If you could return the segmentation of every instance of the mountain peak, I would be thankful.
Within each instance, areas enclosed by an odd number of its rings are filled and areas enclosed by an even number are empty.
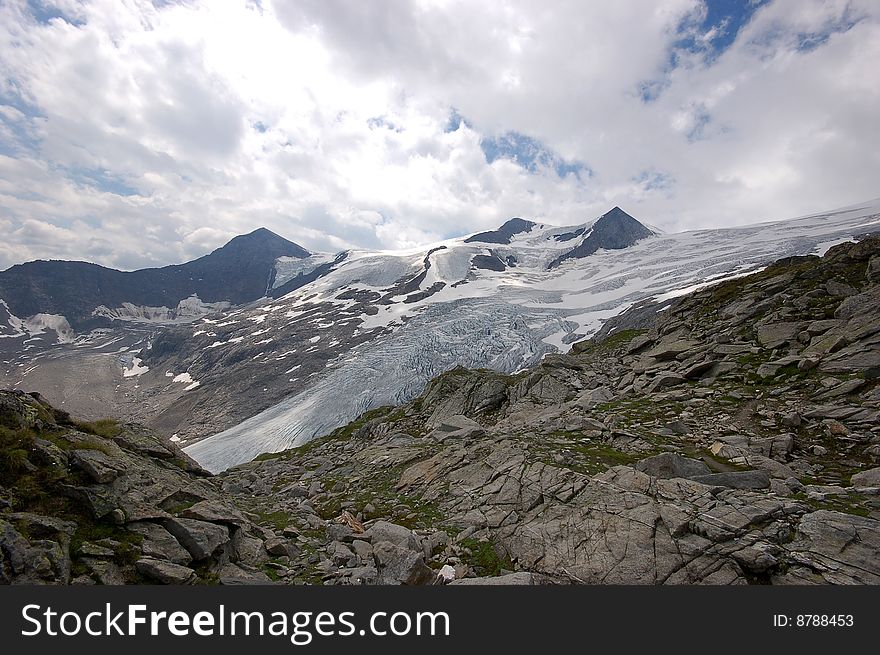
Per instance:
[[[212,255],[219,252],[242,251],[257,248],[275,257],[288,256],[303,258],[310,256],[310,252],[301,246],[284,238],[264,227],[260,227],[246,234],[236,236],[220,248],[214,251]]]
[[[536,225],[535,223],[518,217],[515,217],[510,219],[497,229],[479,233],[465,239],[465,243],[477,242],[503,244],[509,244],[512,237],[517,234],[529,231]]]
[[[619,207],[615,206],[596,220],[586,233],[585,237],[576,247],[555,259],[549,264],[549,268],[554,268],[567,259],[582,258],[591,255],[600,249],[623,249],[631,246],[640,240],[653,235],[653,232]]]

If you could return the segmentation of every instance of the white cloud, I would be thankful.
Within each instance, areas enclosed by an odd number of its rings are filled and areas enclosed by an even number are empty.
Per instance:
[[[699,0],[620,3],[556,2],[550,12],[533,2],[407,1],[188,2],[181,4],[110,0],[46,2],[38,20],[23,0],[0,4],[0,226],[0,267],[40,256],[85,259],[125,268],[174,262],[203,254],[235,235],[263,225],[312,249],[409,246],[490,227],[516,215],[562,224],[584,221],[617,203],[648,222],[669,230],[782,218],[878,196],[880,87],[874,70],[880,58],[880,25],[876,3],[778,0],[759,8],[723,53],[714,49],[732,25],[701,26],[708,12]],[[592,175],[559,177],[553,169],[526,170],[506,158],[487,163],[480,140],[514,131],[539,140],[565,160],[586,163]],[[468,121],[454,131],[445,131],[453,108]],[[641,89],[652,88],[651,101],[643,101]]]

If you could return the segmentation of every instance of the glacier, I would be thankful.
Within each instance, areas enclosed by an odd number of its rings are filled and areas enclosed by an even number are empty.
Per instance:
[[[369,408],[405,402],[417,396],[431,378],[458,365],[512,373],[538,363],[548,353],[566,350],[571,343],[596,333],[604,322],[642,301],[667,299],[733,276],[748,274],[781,257],[813,253],[880,228],[880,199],[837,210],[790,220],[728,228],[653,235],[621,250],[602,250],[582,259],[570,259],[550,270],[548,264],[576,244],[566,236],[577,231],[588,234],[591,223],[566,228],[540,225],[512,237],[507,244],[467,242],[464,237],[405,251],[352,252],[335,270],[266,306],[235,311],[236,319],[267,315],[325,321],[358,321],[356,333],[375,335],[352,346],[340,342],[338,356],[321,372],[313,374],[305,388],[237,425],[188,446],[185,451],[209,471],[218,472],[267,452],[275,452],[305,443],[351,421]],[[501,271],[474,267],[474,256],[488,256],[510,263]]]

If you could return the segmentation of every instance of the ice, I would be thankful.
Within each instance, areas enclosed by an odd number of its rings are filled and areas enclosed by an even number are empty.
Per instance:
[[[186,451],[212,472],[250,460],[260,453],[281,450],[325,434],[371,408],[385,404],[400,404],[420,394],[429,379],[458,365],[510,373],[538,363],[547,353],[567,350],[570,343],[594,334],[608,319],[647,299],[668,299],[754,271],[781,257],[807,254],[856,237],[880,215],[880,200],[839,210],[786,221],[732,228],[656,235],[623,250],[599,251],[587,258],[567,260],[557,268],[548,271],[547,264],[576,242],[558,242],[553,236],[580,228],[537,227],[505,244],[490,248],[503,257],[514,256],[518,265],[500,272],[471,268],[472,255],[487,252],[489,244],[465,244],[463,239],[444,241],[445,248],[429,255],[430,266],[419,288],[424,291],[437,282],[446,283],[441,290],[413,303],[372,304],[373,313],[356,314],[358,340],[372,331],[371,338],[357,346],[337,344],[338,359],[324,370],[310,375],[308,388],[234,427],[189,446]],[[375,291],[382,295],[422,272],[429,247],[401,252],[353,253],[335,271],[274,302],[294,321],[320,303],[333,304],[337,309],[321,316],[338,321],[350,303],[335,299],[342,291]]]

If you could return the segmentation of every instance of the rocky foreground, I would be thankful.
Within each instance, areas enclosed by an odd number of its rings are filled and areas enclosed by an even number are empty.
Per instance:
[[[80,424],[31,395],[0,392],[0,583],[137,583],[440,584],[445,583],[880,584],[880,236],[834,247],[824,258],[802,257],[780,261],[758,274],[714,286],[676,301],[643,330],[626,329],[626,315],[608,337],[576,344],[569,354],[546,357],[542,365],[514,376],[458,368],[433,380],[421,397],[402,407],[376,409],[326,438],[209,477],[175,447],[133,425]]]

